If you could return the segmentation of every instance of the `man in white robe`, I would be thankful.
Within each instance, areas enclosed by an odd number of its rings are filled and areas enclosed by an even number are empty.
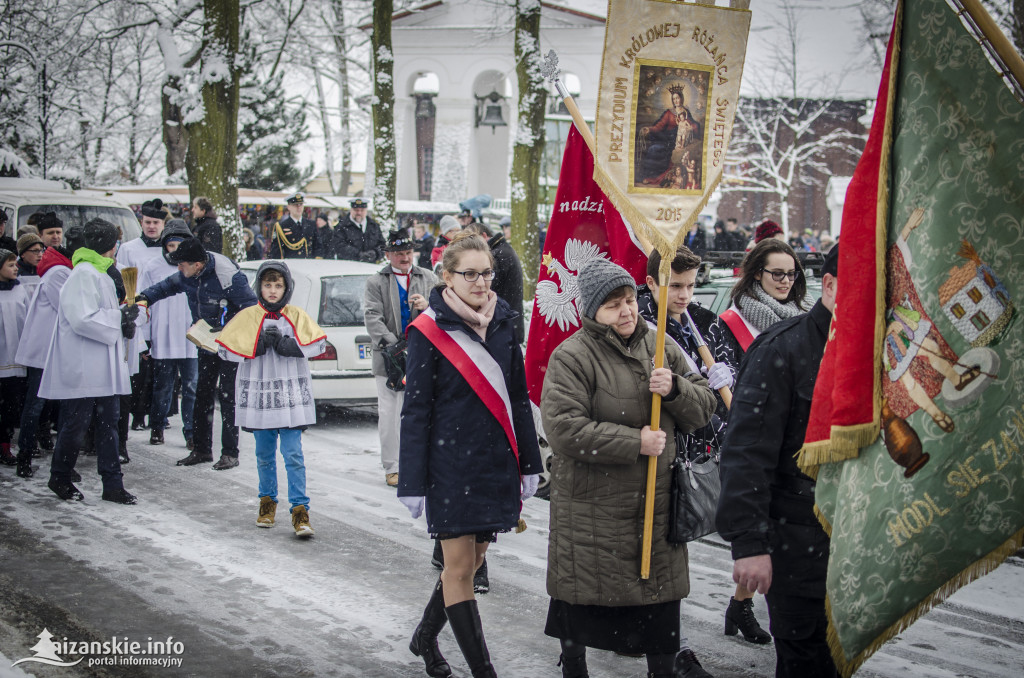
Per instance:
[[[117,425],[121,395],[130,393],[129,370],[125,360],[126,344],[144,321],[136,305],[119,307],[116,289],[106,270],[112,265],[118,236],[116,226],[98,217],[84,226],[84,246],[78,249],[72,258],[74,267],[60,294],[55,331],[51,340],[38,395],[47,399],[62,399],[62,423],[53,454],[48,487],[62,500],[83,500],[82,494],[72,481],[72,475],[84,435],[90,421],[94,419],[97,466],[103,482],[102,499],[116,503],[133,504],[138,500],[124,488],[118,452]]]

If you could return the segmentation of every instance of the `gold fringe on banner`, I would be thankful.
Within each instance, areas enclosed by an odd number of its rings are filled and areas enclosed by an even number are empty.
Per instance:
[[[827,637],[828,643],[838,670],[843,678],[848,678],[872,655],[884,646],[884,644],[905,630],[934,607],[942,603],[954,593],[975,580],[993,571],[1012,554],[1024,547],[1024,527],[991,552],[955,575],[887,628],[859,654],[850,660],[846,659],[834,624],[830,600],[826,598],[826,611],[829,622]]]
[[[634,206],[631,200],[623,193],[597,162],[595,157],[595,180],[623,217],[633,226],[634,230],[641,229],[643,233],[663,258],[673,258],[674,252],[684,241],[686,235],[701,213],[721,179],[721,175],[713,181],[705,191],[701,200],[683,223],[673,241],[669,241],[662,232],[652,225],[644,214]]]

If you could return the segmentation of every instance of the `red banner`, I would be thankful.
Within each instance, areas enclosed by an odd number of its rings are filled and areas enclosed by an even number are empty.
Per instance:
[[[891,144],[891,114],[893,91],[891,80],[893,41],[890,39],[868,140],[846,194],[841,225],[836,308],[830,334],[815,386],[804,446],[800,453],[799,464],[806,473],[818,465],[855,457],[859,449],[874,441],[879,432],[879,371],[875,354],[881,338],[881,320],[884,316],[885,267],[884,260],[888,207],[888,155]]]
[[[574,126],[570,131],[564,151],[556,197],[546,236],[529,330],[525,360],[530,399],[539,406],[545,372],[550,354],[560,343],[581,327],[576,280],[577,274],[586,262],[595,257],[605,257],[622,266],[641,284],[646,278],[647,258],[627,225],[593,179],[594,167],[593,155]]]

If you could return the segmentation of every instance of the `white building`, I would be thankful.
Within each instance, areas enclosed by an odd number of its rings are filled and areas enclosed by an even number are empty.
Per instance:
[[[484,192],[501,202],[509,198],[512,144],[515,137],[517,90],[514,53],[514,16],[511,7],[483,0],[436,0],[393,15],[393,33],[396,147],[398,166],[396,199],[458,201]],[[541,36],[542,54],[555,49],[566,86],[573,92],[585,117],[592,120],[595,112],[604,36],[604,17],[542,1]],[[560,100],[549,96],[546,157],[555,160],[554,179],[570,124],[568,115],[558,115]],[[480,124],[502,121],[505,125]]]

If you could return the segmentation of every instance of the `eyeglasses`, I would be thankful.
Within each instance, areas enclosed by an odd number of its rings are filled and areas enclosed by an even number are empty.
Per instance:
[[[26,253],[38,254],[43,252],[43,247],[38,247],[40,248],[33,248],[27,249],[24,253],[28,254]]]
[[[768,273],[775,282],[781,282],[785,278],[792,282],[796,280],[801,274],[800,270],[795,270],[787,272],[785,271],[773,271],[762,268],[762,272]]]
[[[452,272],[463,276],[467,282],[472,283],[477,281],[482,276],[484,280],[489,282],[494,280],[496,276],[496,271],[492,269],[488,269],[482,272],[472,271],[454,271]]]

